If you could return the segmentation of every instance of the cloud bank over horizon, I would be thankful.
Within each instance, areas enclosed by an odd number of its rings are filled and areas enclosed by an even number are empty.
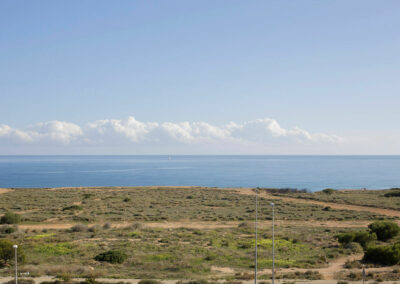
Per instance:
[[[94,147],[111,150],[115,147],[124,146],[134,146],[135,153],[145,148],[148,153],[161,153],[163,149],[178,149],[183,148],[189,151],[191,147],[202,146],[208,148],[228,149],[232,146],[244,146],[271,147],[278,145],[297,145],[335,144],[343,142],[343,138],[335,134],[319,133],[313,133],[298,127],[287,129],[281,126],[275,119],[265,118],[241,122],[233,122],[220,126],[215,125],[205,122],[146,122],[140,121],[131,116],[125,119],[109,119],[99,120],[80,125],[69,122],[56,120],[36,123],[22,129],[14,128],[8,125],[0,124],[0,145],[11,145],[15,147],[28,145],[43,147],[47,146],[60,149],[71,147]]]

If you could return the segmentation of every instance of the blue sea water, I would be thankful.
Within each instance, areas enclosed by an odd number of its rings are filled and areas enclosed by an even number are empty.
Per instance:
[[[0,156],[0,187],[54,187],[77,186],[136,186],[159,185],[191,185],[215,187],[287,187],[303,189],[314,191],[330,187],[338,189],[352,188],[361,188],[378,189],[396,187],[400,187],[400,156],[166,156],[150,155],[148,156]]]

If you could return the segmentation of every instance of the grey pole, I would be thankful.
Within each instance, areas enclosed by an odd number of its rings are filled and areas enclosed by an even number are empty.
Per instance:
[[[17,253],[18,245],[13,245],[13,247],[15,250],[15,284],[18,284],[18,275],[17,260]]]
[[[362,268],[362,272],[363,280],[363,284],[365,283],[365,266],[363,263]]]
[[[272,206],[272,284],[274,284],[275,276],[275,258],[274,241],[274,210],[275,204],[273,203],[269,204]]]
[[[255,266],[254,279],[254,283],[257,284],[257,260],[258,256],[257,254],[257,250],[258,244],[257,246],[258,224],[258,188],[256,191],[256,202],[255,206],[256,210],[255,215]]]

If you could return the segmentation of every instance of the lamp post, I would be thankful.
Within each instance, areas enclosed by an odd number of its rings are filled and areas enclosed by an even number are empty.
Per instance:
[[[275,276],[275,258],[274,241],[274,212],[275,204],[271,202],[270,204],[272,208],[272,284],[274,284]]]
[[[257,284],[257,257],[258,259],[257,250],[257,244],[258,226],[258,189],[256,189],[256,193],[255,216],[255,266],[254,279],[254,283]]]
[[[17,253],[18,245],[13,245],[13,247],[15,251],[15,284],[18,284],[18,275],[17,260]]]

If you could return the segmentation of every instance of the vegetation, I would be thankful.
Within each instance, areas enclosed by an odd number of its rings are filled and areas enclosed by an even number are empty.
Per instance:
[[[20,215],[10,212],[6,212],[0,219],[0,224],[16,224],[20,223],[21,219]]]
[[[368,226],[371,231],[376,234],[377,238],[382,241],[386,241],[394,237],[399,233],[400,229],[398,225],[396,223],[388,221],[376,221]]]
[[[369,244],[374,241],[377,240],[377,236],[375,232],[359,231],[355,232],[350,232],[339,234],[337,237],[339,242],[343,245],[347,245],[354,242],[360,244],[365,250]]]
[[[104,252],[97,255],[94,259],[98,261],[102,261],[111,263],[115,264],[116,263],[122,263],[126,260],[127,256],[126,254],[121,251],[115,250],[109,250],[111,251]]]
[[[0,267],[7,265],[10,260],[14,259],[15,255],[15,249],[13,248],[13,244],[10,240],[4,239],[0,239]],[[18,259],[20,262],[24,262],[25,258],[25,256],[24,252],[20,246],[19,246],[17,250]]]
[[[391,191],[384,194],[384,197],[400,197],[400,189],[396,189],[396,190]]]
[[[232,189],[202,188],[198,187],[178,188],[166,187],[104,188],[39,189],[19,189],[0,194],[0,215],[11,211],[22,217],[20,227],[5,225],[0,227],[0,236],[18,244],[23,244],[27,262],[20,269],[30,272],[32,276],[49,275],[59,276],[63,279],[86,278],[95,272],[103,277],[141,279],[198,279],[199,283],[205,279],[229,279],[232,283],[253,278],[254,258],[254,195],[239,193]],[[258,253],[259,269],[270,269],[272,265],[271,258],[272,240],[271,223],[272,215],[271,208],[265,205],[273,202],[277,204],[275,209],[277,225],[275,232],[276,266],[280,268],[303,268],[304,272],[277,273],[276,278],[309,279],[320,279],[321,275],[310,270],[323,267],[333,259],[362,251],[361,244],[366,248],[372,245],[377,237],[366,228],[356,231],[340,224],[346,224],[383,219],[383,216],[375,213],[336,209],[331,207],[280,200],[279,195],[298,195],[309,194],[305,190],[291,189],[278,189],[271,192],[278,197],[260,196]],[[0,269],[0,276],[10,275],[10,269]],[[328,198],[339,194],[336,190],[332,194],[318,193]],[[395,236],[390,242],[394,243],[400,239]],[[214,268],[232,271],[222,273]],[[264,279],[268,281],[270,276],[263,274]],[[338,239],[343,246],[338,245]]]
[[[17,228],[13,226],[9,226],[5,225],[4,226],[0,226],[0,234],[10,234],[14,233],[17,229]]]
[[[400,243],[396,243],[398,244],[381,246],[369,247],[365,253],[364,258],[365,261],[383,265],[394,265],[399,263],[400,259]]]
[[[329,195],[333,194],[336,190],[329,188],[325,188],[327,189],[322,190],[322,192]]]

